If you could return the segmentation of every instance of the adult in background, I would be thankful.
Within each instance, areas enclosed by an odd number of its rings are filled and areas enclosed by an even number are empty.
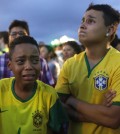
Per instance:
[[[8,46],[8,40],[9,36],[7,31],[0,31],[0,54],[2,54],[9,51]]]
[[[114,40],[111,42],[112,47],[116,48],[119,52],[120,50],[120,39],[116,33]]]
[[[63,55],[64,62],[65,61],[69,58],[75,55],[76,54],[80,54],[78,53],[82,52],[82,49],[80,45],[75,41],[68,41],[64,43],[63,43],[62,47]]]

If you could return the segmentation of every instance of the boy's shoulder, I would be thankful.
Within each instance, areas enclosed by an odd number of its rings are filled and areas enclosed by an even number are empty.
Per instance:
[[[16,79],[13,77],[9,77],[11,78],[6,78],[0,79],[0,83],[2,84],[11,83],[12,85],[11,81],[12,83],[13,79]]]
[[[108,52],[108,56],[112,59],[111,60],[117,61],[115,62],[119,62],[120,58],[120,52],[114,48],[112,47],[109,53]]]
[[[0,90],[6,91],[4,90],[9,90],[12,85],[12,80],[13,82],[14,77],[9,77],[11,78],[4,78],[0,80]]]
[[[52,106],[53,105],[55,104],[58,99],[59,98],[57,93],[55,89],[53,87],[46,84],[41,81],[37,80],[37,84],[38,84],[37,88],[38,94],[42,97],[43,101],[43,102],[48,103]]]
[[[43,82],[39,80],[37,80],[38,87],[41,91],[46,92],[50,93],[48,94],[56,93],[55,89],[51,86],[47,84],[46,84]]]

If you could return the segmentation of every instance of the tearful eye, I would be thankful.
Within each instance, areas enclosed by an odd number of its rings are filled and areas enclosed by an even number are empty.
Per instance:
[[[38,64],[39,63],[39,59],[32,59],[32,63],[34,64]]]
[[[24,62],[24,60],[18,60],[16,61],[18,65],[22,65]]]

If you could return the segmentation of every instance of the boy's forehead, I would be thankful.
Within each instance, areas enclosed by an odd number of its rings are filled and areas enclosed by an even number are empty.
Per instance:
[[[24,51],[24,53],[28,52],[39,51],[37,47],[37,46],[34,45],[30,43],[19,43],[21,44],[16,44],[14,50],[14,51],[23,53]]]
[[[101,11],[99,11],[91,9],[91,10],[86,11],[84,15],[84,18],[86,16],[92,18],[98,18],[103,16],[103,12]]]

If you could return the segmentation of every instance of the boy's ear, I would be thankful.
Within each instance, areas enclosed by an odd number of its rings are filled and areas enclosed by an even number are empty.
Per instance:
[[[10,59],[7,64],[8,67],[11,71],[12,69],[12,67]]]
[[[118,23],[116,23],[111,25],[108,27],[108,29],[107,34],[108,32],[110,36],[114,34],[114,32],[115,34],[118,27]]]

